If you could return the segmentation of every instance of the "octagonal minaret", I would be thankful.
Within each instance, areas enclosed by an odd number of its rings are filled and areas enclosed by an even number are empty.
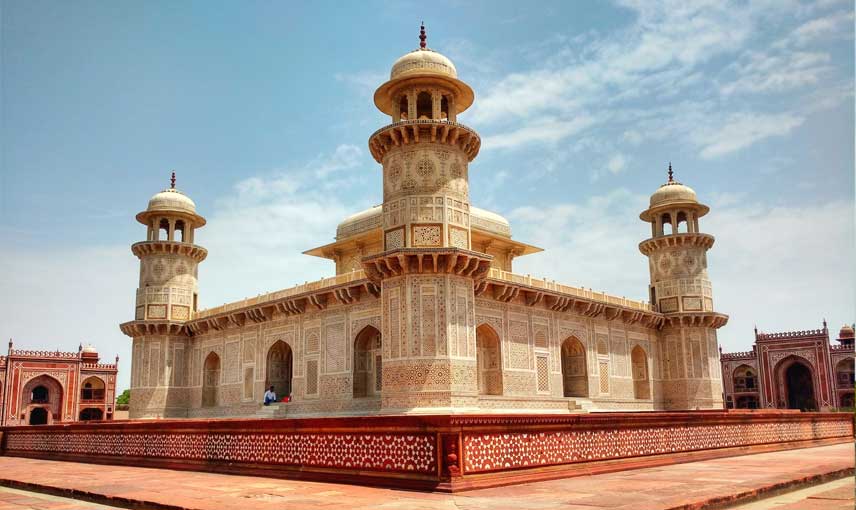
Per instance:
[[[700,232],[699,219],[709,212],[709,208],[698,201],[695,191],[675,180],[670,163],[667,181],[650,197],[650,207],[639,215],[642,220],[651,223],[651,237],[639,244],[640,251],[649,258],[650,284],[649,289],[651,302],[666,319],[662,330],[658,353],[660,358],[664,382],[661,396],[668,409],[722,408],[722,387],[716,330],[727,322],[728,317],[714,311],[712,288],[707,271],[707,251],[714,245],[714,236]]]
[[[196,311],[198,298],[198,264],[206,258],[207,250],[193,243],[195,229],[205,226],[206,220],[196,213],[195,203],[186,195],[175,188],[175,173],[172,172],[170,187],[156,194],[149,200],[147,209],[136,215],[136,220],[147,227],[147,240],[132,245],[132,251],[140,260],[140,276],[136,299],[135,320],[155,320],[173,322],[190,320]]]
[[[383,309],[382,354],[382,408],[384,412],[442,412],[476,408],[478,395],[475,334],[474,285],[486,276],[492,256],[471,251],[470,206],[468,184],[468,165],[478,154],[480,139],[475,131],[457,122],[457,116],[473,104],[473,90],[458,78],[454,64],[442,54],[427,48],[424,26],[420,30],[420,47],[404,55],[393,64],[389,80],[378,88],[374,96],[375,105],[391,118],[391,123],[375,132],[369,139],[370,154],[382,165],[383,178],[382,230],[384,251],[361,260],[368,276],[380,284]]]
[[[378,88],[374,96],[375,105],[384,113],[391,116],[392,123],[380,129],[370,137],[369,148],[375,160],[383,166],[383,229],[385,250],[414,247],[445,247],[470,248],[470,208],[468,188],[468,164],[479,154],[480,138],[475,131],[457,122],[457,116],[471,106],[474,97],[472,89],[458,78],[454,64],[442,54],[428,48],[423,25],[420,36],[420,48],[404,55],[393,64],[389,80]]]

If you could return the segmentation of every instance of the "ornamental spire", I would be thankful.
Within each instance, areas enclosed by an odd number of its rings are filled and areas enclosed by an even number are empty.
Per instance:
[[[170,181],[170,187],[171,189],[175,189],[176,175],[175,171],[172,171]]]
[[[420,38],[420,48],[424,50],[427,46],[427,42],[426,44],[427,37],[424,24],[424,20],[422,23],[421,21],[419,40]]]
[[[669,162],[668,173],[668,182],[670,183],[674,182],[673,176],[673,172],[671,162]]]

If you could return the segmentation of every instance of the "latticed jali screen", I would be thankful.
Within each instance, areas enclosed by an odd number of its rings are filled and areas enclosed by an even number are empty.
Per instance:
[[[853,438],[853,417],[843,413],[741,412],[703,411],[674,413],[619,413],[564,415],[471,415],[360,417],[275,420],[182,420],[59,425],[35,427],[8,427],[2,430],[3,454],[52,459],[270,475],[454,491],[521,481],[596,472],[605,460],[613,470],[617,460],[639,467],[703,458],[849,441]]]

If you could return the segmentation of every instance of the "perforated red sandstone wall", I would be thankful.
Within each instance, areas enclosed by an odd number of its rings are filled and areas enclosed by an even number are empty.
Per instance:
[[[675,413],[619,413],[572,415],[508,415],[396,416],[269,420],[187,420],[110,422],[32,427],[7,427],[1,434],[3,454],[37,458],[226,472],[451,491],[710,458],[854,440],[853,416],[839,413],[747,412],[700,411]]]

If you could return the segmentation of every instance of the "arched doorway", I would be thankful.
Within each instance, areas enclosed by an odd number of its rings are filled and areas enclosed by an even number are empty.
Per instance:
[[[355,338],[354,345],[353,370],[353,398],[360,398],[380,395],[382,387],[382,347],[381,332],[372,326],[365,326]]]
[[[101,409],[95,408],[85,408],[80,412],[79,419],[80,421],[103,420],[103,413]]]
[[[44,425],[48,423],[48,411],[43,407],[35,407],[30,410],[29,423],[31,425]]]
[[[647,354],[641,346],[637,345],[631,351],[632,376],[634,383],[634,398],[639,399],[650,399],[650,382],[648,374],[648,369]]]
[[[563,395],[566,397],[588,397],[588,382],[587,377],[585,347],[576,337],[569,337],[562,343],[561,352],[563,383]]]
[[[206,358],[204,363],[203,374],[202,403],[202,407],[216,407],[218,404],[218,390],[220,379],[220,357],[215,353],[211,351]]]
[[[758,391],[757,376],[755,371],[750,365],[740,365],[733,371],[733,387],[735,392],[753,392]]]
[[[799,361],[792,361],[784,370],[783,374],[784,384],[788,408],[793,409],[799,409],[805,411],[812,411],[817,410],[817,404],[814,393],[812,373],[810,368],[805,364]]]
[[[266,378],[265,389],[273,386],[278,398],[281,399],[286,396],[290,396],[292,391],[293,361],[293,357],[292,350],[289,345],[280,340],[274,343],[268,351],[266,361]]]
[[[844,389],[844,388],[853,389],[854,387],[854,358],[849,358],[839,361],[836,367],[836,387]]]
[[[23,412],[29,407],[36,404],[31,411],[41,407],[42,411],[37,411],[36,419],[41,420],[41,413],[44,412],[46,417],[43,423],[47,423],[51,422],[50,417],[53,416],[58,420],[62,420],[62,410],[64,390],[63,385],[56,379],[46,374],[42,374],[27,381],[22,390],[20,401],[21,405],[21,412]]]
[[[105,398],[105,385],[102,379],[93,376],[86,379],[81,386],[81,401],[98,402],[103,402]]]
[[[479,394],[486,395],[502,395],[503,391],[501,364],[501,352],[500,343],[498,335],[492,327],[486,324],[482,324],[476,328],[476,336],[478,379],[478,388]]]

